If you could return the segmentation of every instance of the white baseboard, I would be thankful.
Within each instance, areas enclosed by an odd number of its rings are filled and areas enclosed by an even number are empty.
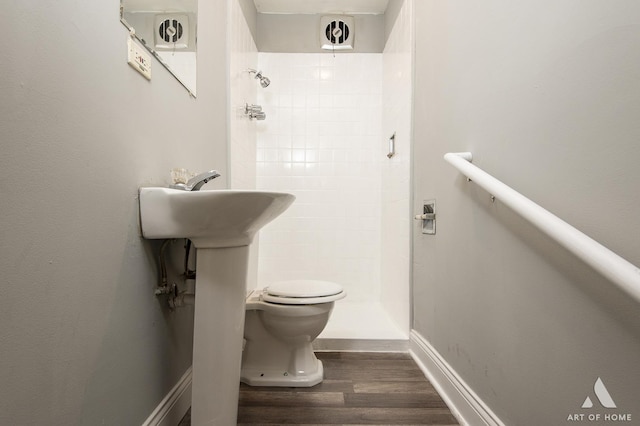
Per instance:
[[[416,331],[412,330],[410,336],[410,354],[450,408],[454,415],[462,425],[470,425],[505,426],[491,410],[458,375],[437,351]]]
[[[175,426],[179,424],[191,405],[192,367],[189,367],[182,377],[160,403],[152,413],[141,426]]]

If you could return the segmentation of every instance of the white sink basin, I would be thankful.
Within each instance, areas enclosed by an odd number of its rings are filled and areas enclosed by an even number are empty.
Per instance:
[[[294,195],[286,193],[248,190],[214,190],[186,191],[161,187],[141,188],[139,194],[141,229],[145,239],[189,238],[197,248],[210,248],[233,247],[248,245],[252,242],[255,233],[286,210],[295,199]]]

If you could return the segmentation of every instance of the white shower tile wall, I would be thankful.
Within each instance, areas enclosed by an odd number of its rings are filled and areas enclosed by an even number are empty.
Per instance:
[[[381,230],[382,248],[381,276],[382,286],[381,301],[386,312],[398,327],[408,333],[410,327],[408,311],[410,292],[410,234],[412,224],[410,188],[412,93],[412,50],[413,42],[412,1],[405,0],[383,51],[383,103],[382,116],[384,140],[381,150],[383,154],[388,152],[388,144],[385,139],[395,133],[396,152],[394,156],[382,162],[382,221],[384,225]]]
[[[231,1],[230,6],[231,19],[230,58],[230,144],[229,148],[230,162],[228,181],[231,189],[255,189],[256,183],[256,126],[244,113],[244,103],[257,103],[257,85],[252,76],[246,71],[250,68],[254,69],[257,67],[258,55],[257,49],[238,1]],[[225,138],[226,134],[219,137]]]
[[[230,3],[230,18],[231,31],[229,56],[230,60],[229,77],[230,90],[229,95],[230,106],[229,117],[229,155],[228,180],[230,189],[256,189],[256,125],[244,112],[244,103],[257,103],[257,96],[258,84],[248,72],[249,68],[253,69],[257,68],[258,56],[257,49],[241,8],[237,0]],[[257,243],[250,247],[251,252],[247,278],[247,290],[255,288],[257,281]],[[219,138],[227,138],[222,133]]]
[[[336,281],[344,286],[353,302],[378,301],[380,297],[381,157],[380,152],[382,101],[382,54],[296,54],[258,53],[260,68],[271,80],[271,86],[257,94],[268,119],[258,124],[257,151],[257,185],[259,189],[286,191],[295,194],[297,199],[287,212],[260,232],[258,285],[264,286],[275,280],[288,279],[316,279]]]

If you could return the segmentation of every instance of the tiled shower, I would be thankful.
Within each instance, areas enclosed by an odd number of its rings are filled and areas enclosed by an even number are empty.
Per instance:
[[[404,5],[383,53],[257,53],[242,18],[242,11],[236,11],[236,41],[232,50],[231,101],[234,108],[232,119],[231,176],[232,188],[249,187],[252,178],[247,170],[247,150],[251,150],[246,130],[255,131],[256,189],[291,192],[298,198],[290,209],[260,232],[253,279],[256,286],[262,287],[278,279],[316,279],[334,281],[343,285],[348,294],[347,298],[337,303],[331,321],[320,338],[391,340],[406,340],[409,331],[410,199],[411,34],[410,5]],[[259,69],[272,80],[269,88],[258,88],[255,100],[247,98],[245,86],[258,87],[243,71],[247,68]],[[267,116],[265,121],[246,120],[238,111],[243,102],[260,104]],[[395,133],[396,154],[388,159],[388,138]]]
[[[381,128],[381,54],[351,54],[343,55],[271,53],[259,53],[260,68],[276,82],[273,88],[258,93],[258,101],[268,113],[268,119],[258,125],[257,146],[257,189],[277,189],[294,193],[298,199],[282,218],[261,234],[258,282],[265,283],[280,279],[315,277],[343,283],[352,301],[365,301],[380,294],[379,248],[380,244],[380,160],[379,155]]]

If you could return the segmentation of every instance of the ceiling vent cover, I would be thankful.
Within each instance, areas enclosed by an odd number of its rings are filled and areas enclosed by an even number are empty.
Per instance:
[[[172,49],[186,49],[189,45],[189,21],[187,15],[179,14],[160,14],[155,16],[155,48],[161,50]]]
[[[351,16],[341,16],[322,16],[320,22],[320,40],[322,49],[331,50],[349,50],[353,49],[353,42],[355,34],[354,18]]]

